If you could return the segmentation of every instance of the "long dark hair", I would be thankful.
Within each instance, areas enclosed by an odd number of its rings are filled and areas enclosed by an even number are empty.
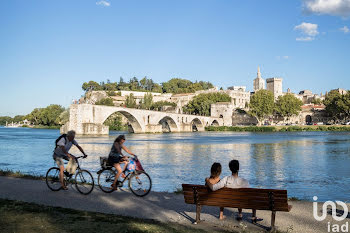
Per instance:
[[[124,135],[120,135],[115,139],[114,143],[118,142],[120,145],[121,140],[126,140]]]
[[[220,176],[222,169],[222,167],[220,163],[213,163],[213,165],[211,167],[211,174],[210,178],[215,178]]]

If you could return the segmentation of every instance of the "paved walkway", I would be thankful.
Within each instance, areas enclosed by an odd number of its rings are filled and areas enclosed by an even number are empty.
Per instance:
[[[82,195],[76,191],[74,187],[70,186],[68,191],[62,191],[54,192],[48,189],[44,181],[8,177],[0,176],[0,198],[10,199],[36,203],[51,206],[56,206],[81,210],[116,214],[148,219],[154,219],[164,222],[176,222],[185,225],[209,230],[212,229],[218,230],[223,229],[240,231],[246,227],[246,232],[261,232],[270,226],[271,211],[257,211],[258,218],[263,219],[256,225],[251,224],[249,219],[251,215],[251,210],[243,210],[244,214],[244,220],[240,223],[234,219],[237,209],[225,209],[226,219],[222,221],[218,220],[218,216],[219,208],[211,207],[203,207],[201,218],[204,222],[197,225],[192,224],[195,217],[195,206],[184,204],[183,195],[179,194],[156,192],[152,192],[144,198],[139,198],[135,196],[127,190],[119,190],[110,194],[104,193],[97,188],[89,195]],[[327,219],[321,222],[317,222],[313,217],[312,210],[312,202],[298,201],[289,202],[294,206],[290,213],[277,212],[276,221],[277,229],[284,232],[316,233],[327,232],[327,228],[328,222],[340,224],[344,222],[335,222],[329,213]],[[322,203],[317,204],[321,212]],[[349,215],[345,221],[350,219]]]

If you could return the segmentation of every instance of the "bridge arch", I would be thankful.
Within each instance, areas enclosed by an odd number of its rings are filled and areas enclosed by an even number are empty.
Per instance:
[[[217,120],[213,120],[215,121],[212,121],[211,126],[219,126],[219,124]]]
[[[107,119],[108,117],[117,112],[121,114],[125,117],[127,118],[129,125],[129,132],[136,133],[140,133],[144,132],[143,126],[142,128],[140,121],[130,112],[125,110],[120,109],[120,110],[113,111],[112,113],[108,114],[108,116],[104,118],[103,124]]]
[[[194,118],[191,122],[192,131],[204,131],[204,126],[200,119],[198,118]]]
[[[162,125],[162,128],[163,132],[177,132],[179,131],[178,126],[176,123],[176,122],[173,118],[169,116],[166,116],[164,117],[157,123]]]

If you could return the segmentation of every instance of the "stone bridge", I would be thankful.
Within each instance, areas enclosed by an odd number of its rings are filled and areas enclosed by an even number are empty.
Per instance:
[[[172,113],[156,111],[119,107],[85,104],[72,104],[70,107],[70,111],[69,122],[62,126],[60,132],[64,133],[70,130],[75,130],[77,134],[84,135],[104,135],[109,134],[109,127],[103,124],[110,115],[117,112],[126,117],[129,123],[129,131],[136,133],[179,132],[183,132],[204,131],[205,126],[216,125],[223,126],[223,120],[222,118]]]

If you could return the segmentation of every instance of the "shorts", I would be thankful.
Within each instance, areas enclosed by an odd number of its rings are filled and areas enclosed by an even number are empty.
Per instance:
[[[64,166],[64,163],[63,158],[59,157],[58,157],[54,158],[54,159],[58,167]]]
[[[64,160],[69,160],[63,157],[59,156],[57,156],[54,152],[53,156],[53,160],[54,159],[58,167],[63,166],[64,166]]]
[[[117,163],[121,162],[122,157],[118,156],[109,156],[108,159],[108,164],[112,166]]]

